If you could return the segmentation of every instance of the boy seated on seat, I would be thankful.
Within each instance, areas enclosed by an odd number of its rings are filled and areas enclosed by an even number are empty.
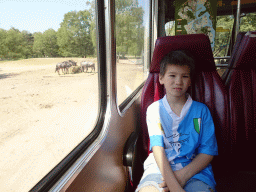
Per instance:
[[[213,121],[209,110],[205,104],[193,101],[191,97],[186,91],[190,86],[194,71],[194,60],[183,51],[173,51],[166,55],[162,61],[160,67],[160,73],[159,78],[160,84],[164,85],[167,94],[161,99],[151,104],[147,110],[147,123],[150,140],[150,150],[153,151],[148,157],[144,163],[144,174],[136,191],[142,192],[159,191],[172,191],[176,192],[183,191],[215,191],[215,182],[212,168],[210,164],[214,155],[218,154],[217,144],[215,134]]]

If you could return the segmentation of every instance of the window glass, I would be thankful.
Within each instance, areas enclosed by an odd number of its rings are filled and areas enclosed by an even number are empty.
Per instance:
[[[215,44],[214,51],[213,53],[214,57],[223,57],[229,55],[228,52],[230,43],[230,39],[232,34],[232,31],[234,23],[234,19],[233,15],[227,15],[223,16],[217,16],[217,24],[216,31]],[[224,63],[227,61],[221,60],[219,60],[214,63]]]
[[[95,15],[94,1],[66,0],[59,1],[31,0],[0,1],[0,99],[1,103],[0,110],[0,166],[1,174],[0,181],[1,191],[15,191],[24,192],[28,191],[52,169],[92,131],[98,111],[98,87]]]
[[[232,35],[232,33],[234,22],[234,16],[232,15],[226,15],[222,16],[217,16],[216,36],[215,39],[215,45],[213,53],[214,58],[218,57],[222,57],[226,56],[231,55],[231,52],[228,52],[229,50],[230,43],[230,39]],[[228,63],[228,59],[215,59],[215,64],[226,64]],[[226,68],[224,67],[219,67],[218,66],[217,71],[221,77],[224,72],[225,72]]]
[[[241,14],[240,25],[240,32],[242,32],[255,31],[256,29],[256,13],[249,13],[245,14]]]
[[[170,21],[165,24],[165,28],[166,36],[175,36],[175,21]]]
[[[145,79],[147,73],[146,72],[147,65],[145,61],[150,49],[149,48],[150,43],[149,32],[149,6],[150,1],[144,0],[116,0],[115,4],[116,8],[116,54],[117,85],[117,102],[119,106]]]

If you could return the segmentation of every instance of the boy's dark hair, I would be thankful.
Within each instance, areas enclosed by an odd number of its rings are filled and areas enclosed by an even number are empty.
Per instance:
[[[172,64],[182,66],[188,66],[190,70],[190,76],[191,80],[194,74],[195,67],[194,62],[194,60],[189,52],[184,50],[176,50],[178,51],[173,51],[168,53],[163,59],[160,64],[160,75],[163,76],[164,76],[166,70],[166,66],[169,64]]]

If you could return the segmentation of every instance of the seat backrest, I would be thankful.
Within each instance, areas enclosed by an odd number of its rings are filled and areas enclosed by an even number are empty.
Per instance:
[[[219,153],[224,154],[226,150],[228,150],[226,146],[229,146],[228,103],[227,91],[223,82],[216,70],[210,43],[208,36],[201,34],[193,34],[189,35],[161,37],[157,39],[150,69],[150,73],[143,88],[141,104],[141,129],[142,141],[145,159],[148,154],[149,148],[149,140],[146,122],[146,111],[148,106],[155,101],[160,99],[165,95],[164,87],[159,82],[159,77],[160,63],[164,56],[171,51],[178,50],[187,50],[193,55],[195,62],[195,77],[190,90],[189,89],[190,94],[194,100],[205,103],[209,108],[213,117],[216,129],[216,133],[219,149]]]
[[[240,46],[238,51],[239,56],[235,62],[235,67],[233,70],[229,86],[230,117],[231,133],[231,154],[233,161],[232,160],[233,165],[236,165],[236,169],[240,171],[256,171],[256,166],[254,160],[254,154],[253,152],[256,145],[256,78],[256,32],[248,32],[243,39]]]
[[[221,77],[222,77],[222,78],[225,83],[225,84],[229,84],[231,73],[234,66],[235,60],[237,56],[238,50],[242,41],[243,38],[246,33],[247,32],[239,32],[237,36],[233,51],[232,52],[231,57],[228,63],[227,69],[226,70]]]

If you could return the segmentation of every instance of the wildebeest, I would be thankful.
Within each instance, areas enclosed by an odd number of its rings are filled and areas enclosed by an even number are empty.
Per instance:
[[[76,62],[72,60],[68,60],[69,63],[73,66],[77,66],[77,62]]]
[[[60,74],[59,71],[61,69],[63,74],[68,73],[68,69],[73,65],[68,61],[63,61],[62,63],[58,63],[56,64],[56,68],[55,73],[57,70],[58,74]]]
[[[81,68],[81,70],[83,73],[85,69],[86,71],[87,72],[89,68],[91,68],[91,72],[94,71],[95,71],[95,63],[84,61],[83,60],[80,64]]]

